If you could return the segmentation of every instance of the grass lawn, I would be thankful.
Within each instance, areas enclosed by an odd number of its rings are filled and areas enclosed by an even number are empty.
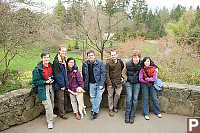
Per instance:
[[[25,52],[20,55],[17,55],[13,61],[11,61],[9,68],[10,72],[11,70],[11,74],[9,77],[7,84],[2,88],[0,88],[0,94],[13,90],[19,89],[22,88],[29,88],[31,87],[32,71],[34,68],[41,60],[40,54],[41,54],[43,48],[42,47],[38,47],[38,48],[31,49],[31,51],[27,51],[25,54]],[[79,67],[81,64],[81,60],[77,60],[81,58],[81,56],[80,55],[69,53],[67,53],[67,57],[72,57],[76,59],[76,62]],[[50,62],[53,63],[53,60],[55,56],[57,53],[53,52],[50,52]],[[3,66],[3,62],[0,66],[0,71],[2,76],[2,71],[4,70],[5,66]],[[0,57],[3,57],[3,52],[0,48]]]

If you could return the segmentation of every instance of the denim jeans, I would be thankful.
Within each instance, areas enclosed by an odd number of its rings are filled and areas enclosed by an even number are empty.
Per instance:
[[[125,87],[126,85],[126,107],[125,118],[126,120],[133,119],[134,119],[137,106],[138,102],[138,98],[140,90],[140,83],[132,84],[134,83],[126,82]]]
[[[154,86],[152,85],[150,85],[142,83],[141,85],[142,89],[142,103],[143,115],[149,115],[149,91],[152,97],[153,105],[154,113],[157,114],[155,115],[160,114],[160,110],[159,101],[157,96],[157,92]]]
[[[100,106],[102,98],[102,95],[105,89],[106,88],[104,88],[100,90],[98,84],[96,83],[89,83],[90,93],[90,101],[92,105],[92,111],[98,113],[99,111]]]

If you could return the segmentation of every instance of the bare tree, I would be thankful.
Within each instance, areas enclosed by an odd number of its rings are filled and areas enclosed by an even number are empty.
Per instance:
[[[12,11],[8,3],[2,2],[0,2],[0,47],[3,51],[3,55],[0,59],[0,65],[4,66],[2,81],[3,86],[6,83],[8,76],[10,62],[11,63],[15,57],[27,49],[31,47],[30,43],[36,38],[38,31],[38,23],[38,19],[37,15],[33,13],[29,10],[24,8],[17,11]]]
[[[81,12],[78,8],[74,7],[75,8],[73,9],[78,11],[72,15],[71,16],[75,25],[73,25],[74,29],[78,30],[83,36],[89,40],[88,46],[94,49],[100,53],[102,61],[104,56],[104,52],[106,48],[106,43],[108,43],[112,41],[113,36],[116,31],[117,27],[125,20],[126,20],[127,16],[125,13],[125,9],[128,1],[116,0],[106,0],[104,4],[100,3],[98,3],[94,0],[91,2],[93,3],[86,2],[87,4],[87,8]],[[79,14],[83,15],[81,19],[77,19]],[[120,20],[115,18],[119,18],[120,15]]]

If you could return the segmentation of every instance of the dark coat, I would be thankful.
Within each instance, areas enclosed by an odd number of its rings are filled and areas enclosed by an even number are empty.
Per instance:
[[[70,90],[73,90],[71,91],[76,92],[77,87],[85,88],[84,87],[84,83],[80,73],[78,70],[76,72],[68,70],[68,74],[69,84]]]
[[[121,59],[120,60],[119,58],[117,63],[114,63],[112,59],[109,59],[106,64],[106,81],[107,85],[112,84],[118,85],[122,84],[121,80],[122,76],[122,71],[124,68],[124,64]]]
[[[100,86],[101,86],[105,87],[106,73],[105,66],[103,62],[104,61],[102,61],[95,59],[93,68],[94,76],[95,80],[99,87]],[[89,90],[89,75],[88,68],[89,60],[88,60],[84,62],[82,66],[82,75],[83,77],[85,90]]]
[[[36,66],[32,72],[32,83],[36,86],[38,87],[38,97],[40,101],[46,100],[46,88],[45,86],[46,82],[44,78],[44,74],[42,64],[42,62],[39,62],[37,66]],[[52,65],[53,64],[49,63],[52,68],[53,69]]]
[[[131,83],[139,83],[139,73],[142,67],[141,66],[141,61],[138,61],[140,62],[136,65],[134,64],[132,59],[130,60],[126,63],[126,67],[127,71],[126,70],[127,77],[127,81]]]
[[[69,89],[68,82],[68,78],[65,65],[61,63],[60,62],[59,55],[57,54],[54,59],[53,63],[54,73],[55,84],[54,88],[55,90],[59,90],[64,87],[65,87],[66,90]],[[77,65],[75,64],[73,68],[73,70],[76,69],[78,69]],[[66,65],[67,65],[66,59],[65,61]]]

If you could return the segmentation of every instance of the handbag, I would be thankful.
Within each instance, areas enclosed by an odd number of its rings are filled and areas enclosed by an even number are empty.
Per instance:
[[[155,90],[161,91],[163,89],[162,86],[162,80],[157,78],[157,80],[155,81],[153,86],[157,89]]]

